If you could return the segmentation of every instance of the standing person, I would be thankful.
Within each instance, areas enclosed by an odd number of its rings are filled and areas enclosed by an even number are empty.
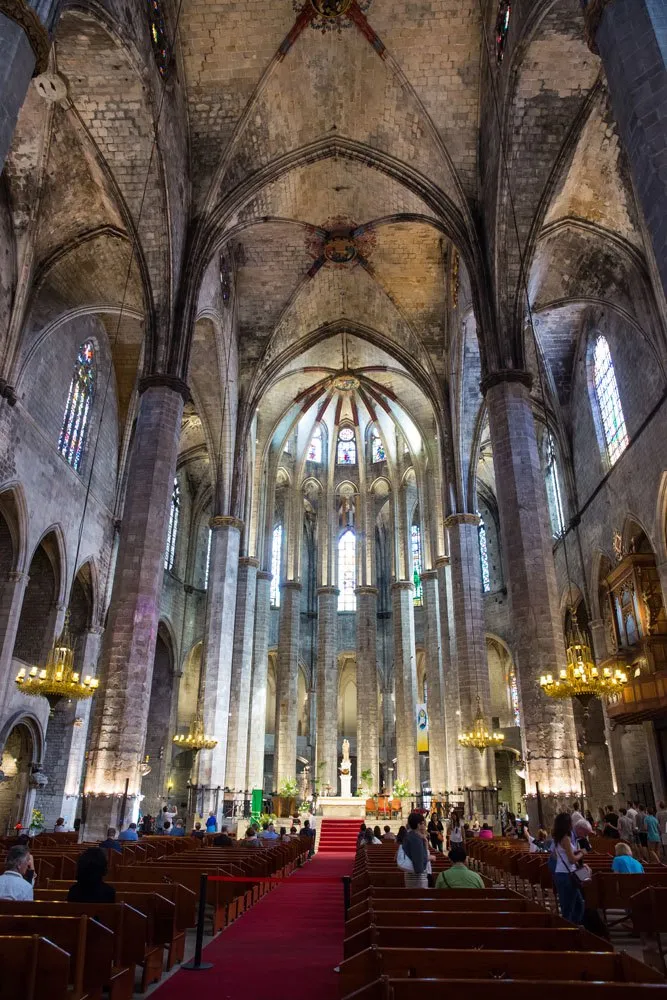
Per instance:
[[[10,848],[5,859],[5,871],[0,877],[0,900],[23,901],[32,901],[34,897],[33,882],[35,873],[33,859],[28,846],[18,845]]]
[[[576,800],[573,802],[571,815],[572,819],[572,825],[575,832],[578,823],[582,822],[586,822],[585,818],[581,811],[580,801]]]
[[[465,832],[460,819],[458,812],[453,809],[451,816],[451,823],[449,833],[450,848],[455,844],[465,844]]]
[[[606,806],[603,822],[602,836],[611,839],[619,839],[618,820],[618,815],[614,810],[612,805]]]
[[[667,809],[664,801],[659,802],[656,817],[657,818],[661,837],[662,850],[663,856],[667,853]]]
[[[178,814],[177,809],[169,805],[164,806],[162,811],[163,817],[163,822],[169,822],[170,826],[173,827],[174,821]]]
[[[432,812],[428,825],[427,830],[432,848],[437,851],[443,852],[444,830],[443,825],[436,812]]]
[[[215,811],[210,811],[208,817],[206,821],[206,833],[208,834],[217,833],[217,820],[216,816]]]
[[[406,888],[428,888],[427,868],[429,859],[425,824],[421,814],[414,812],[408,816],[408,827],[407,834],[401,846],[406,857],[412,864],[413,872],[404,871],[404,880]]]
[[[648,861],[647,840],[646,817],[647,815],[645,805],[639,804],[637,809],[636,824],[636,837],[639,847],[639,853],[643,860]]]
[[[77,860],[76,881],[70,888],[68,892],[68,902],[79,903],[115,903],[116,895],[115,888],[107,884],[103,881],[108,869],[106,854],[100,847],[91,847],[80,854]]]
[[[149,814],[145,814],[142,818],[139,831],[142,835],[147,836],[152,835],[154,831],[154,825],[155,819]]]
[[[660,860],[659,856],[661,849],[661,837],[660,830],[656,816],[656,808],[650,807],[644,821],[647,837],[647,850],[649,858],[652,852],[657,864]]]
[[[582,922],[585,906],[581,889],[575,885],[572,876],[582,858],[582,852],[574,849],[572,840],[573,834],[571,817],[569,813],[564,812],[556,815],[552,833],[555,867],[553,878],[558,897],[562,918],[578,924]]]
[[[627,808],[621,808],[619,812],[618,825],[618,830],[620,839],[627,844],[632,844],[634,839],[634,824],[628,813]]]
[[[636,829],[638,812],[636,806],[637,805],[628,799],[626,812],[631,821],[633,825],[633,830]]]

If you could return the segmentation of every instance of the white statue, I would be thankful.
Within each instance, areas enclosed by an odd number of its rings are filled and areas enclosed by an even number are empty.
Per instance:
[[[342,759],[339,767],[339,771],[341,786],[341,797],[346,798],[351,797],[351,766],[349,750],[350,746],[348,739],[344,739],[342,746]]]

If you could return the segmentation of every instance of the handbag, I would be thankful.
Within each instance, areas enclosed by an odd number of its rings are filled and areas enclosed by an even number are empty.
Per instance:
[[[572,882],[578,887],[592,879],[592,869],[586,864],[582,863],[571,872]]]
[[[406,855],[402,845],[398,849],[396,860],[398,867],[403,871],[414,875],[414,867],[411,859]]]

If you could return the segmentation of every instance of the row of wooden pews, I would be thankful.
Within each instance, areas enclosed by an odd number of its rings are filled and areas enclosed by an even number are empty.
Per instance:
[[[235,878],[235,882],[207,882],[206,910],[213,934],[222,930],[276,884],[267,880],[285,877],[307,859],[310,843],[306,838],[252,852],[240,845],[230,848],[204,847],[194,838],[150,837],[136,843],[124,844],[122,853],[109,851],[110,871],[105,881],[116,889],[115,904],[75,904],[67,902],[67,893],[74,879],[77,856],[91,844],[36,842],[33,849],[38,875],[34,902],[0,901],[0,1000],[101,1000],[103,993],[111,1000],[130,1000],[135,990],[138,969],[142,970],[139,991],[143,992],[184,957],[187,930],[195,926],[202,874]]]
[[[667,998],[667,986],[661,974],[626,954],[615,954],[610,943],[570,923],[508,887],[467,890],[405,889],[402,885],[402,872],[393,884],[387,886],[388,862],[395,864],[394,855],[386,846],[359,849],[351,885],[351,903],[346,922],[343,962],[340,967],[341,998],[351,1000],[441,1000],[446,991],[490,991],[513,1000],[556,999],[566,994],[576,999],[627,990],[628,983],[642,995],[657,993]],[[438,858],[438,867],[447,862]]]

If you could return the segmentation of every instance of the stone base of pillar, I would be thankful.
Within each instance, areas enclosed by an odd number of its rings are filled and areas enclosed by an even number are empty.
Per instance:
[[[106,839],[107,828],[114,827],[119,833],[121,828],[125,828],[132,822],[137,822],[141,799],[141,795],[128,795],[125,801],[124,817],[121,825],[121,811],[123,804],[123,797],[120,793],[112,795],[87,795],[85,803],[81,806],[83,819],[83,806],[85,805],[85,825],[82,820],[80,831],[80,840],[88,842]]]
[[[550,795],[540,796],[540,800],[536,795],[526,795],[526,808],[531,834],[535,836],[540,828],[545,829],[550,835],[555,817],[559,813],[566,811],[572,812],[573,803],[577,800],[581,802],[581,796],[573,795]]]

